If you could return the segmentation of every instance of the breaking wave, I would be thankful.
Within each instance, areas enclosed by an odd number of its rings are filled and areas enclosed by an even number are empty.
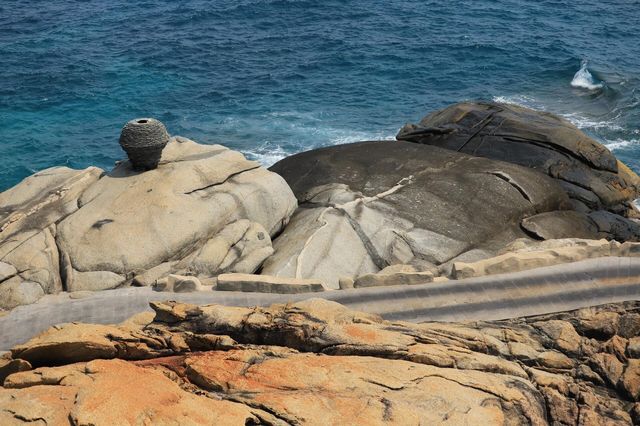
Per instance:
[[[605,85],[601,82],[598,82],[593,76],[589,70],[587,61],[583,61],[581,67],[575,74],[571,82],[571,86],[577,88],[585,89],[593,91],[602,89]]]

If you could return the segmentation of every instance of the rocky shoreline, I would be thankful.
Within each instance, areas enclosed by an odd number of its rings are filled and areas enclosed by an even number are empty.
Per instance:
[[[72,424],[107,424],[117,418],[105,411],[96,418],[82,405],[100,397],[100,386],[85,387],[87,375],[101,377],[105,386],[125,386],[120,377],[127,371],[152,387],[167,379],[167,394],[188,417],[180,418],[157,406],[145,421],[206,423],[215,418],[242,424],[316,424],[322,419],[313,407],[300,406],[300,396],[315,388],[347,423],[411,423],[413,418],[455,423],[491,419],[491,423],[628,424],[640,421],[637,341],[640,327],[637,305],[640,283],[640,213],[633,202],[640,197],[640,178],[605,148],[560,117],[506,104],[466,101],[429,115],[417,124],[404,125],[395,141],[369,141],[308,151],[281,160],[268,170],[221,145],[203,145],[176,135],[156,148],[134,147],[139,168],[124,160],[108,173],[92,166],[82,171],[59,167],[38,172],[0,195],[0,325],[4,335],[1,349],[13,348],[0,364],[7,379],[0,393],[0,418],[9,425],[30,419],[72,419]],[[341,396],[347,390],[319,383],[269,383],[276,371],[265,370],[247,384],[239,376],[271,359],[315,375],[335,374],[375,403],[362,411]],[[32,335],[60,321],[114,323],[142,310],[148,301],[169,299],[218,304],[207,307],[153,303],[156,319],[121,326],[67,325]],[[397,321],[508,319],[501,322],[417,325],[387,323],[372,313]],[[380,380],[406,375],[403,384],[380,386],[360,376],[381,374]],[[418,339],[387,350],[377,346],[379,334],[393,340]],[[261,386],[271,389],[291,386],[295,391],[262,400]],[[329,352],[316,344],[318,324],[329,337]],[[229,369],[224,386],[213,374],[217,362]],[[250,332],[246,326],[257,316],[270,319]],[[437,382],[417,388],[406,384],[438,376]],[[489,334],[510,349],[486,347]],[[356,313],[340,305],[311,298],[331,299],[369,314]],[[189,410],[203,403],[209,412],[198,417]],[[409,356],[413,347],[427,344],[428,352]],[[236,378],[232,361],[249,366]],[[585,331],[584,322],[597,322],[600,332]],[[67,403],[50,399],[58,392],[69,393]],[[268,306],[272,308],[224,308],[220,305]],[[143,150],[153,151],[154,161],[144,163]],[[16,401],[28,397],[37,402],[30,408]],[[193,373],[195,365],[209,365],[207,373]],[[137,126],[159,123],[146,118],[133,123]],[[373,357],[364,371],[359,356]],[[202,312],[218,312],[207,320]],[[94,361],[117,358],[128,361]]]

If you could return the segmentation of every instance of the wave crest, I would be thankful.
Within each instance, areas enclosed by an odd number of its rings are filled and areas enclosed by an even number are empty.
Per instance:
[[[583,60],[581,67],[575,74],[571,82],[572,87],[590,90],[592,91],[602,89],[604,85],[596,80],[591,73],[588,68],[588,62]]]

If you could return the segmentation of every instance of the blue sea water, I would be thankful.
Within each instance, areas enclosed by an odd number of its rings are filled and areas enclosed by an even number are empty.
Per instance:
[[[179,134],[206,143],[222,143],[268,165],[291,153],[321,146],[366,139],[391,138],[405,122],[418,120],[431,111],[465,99],[491,99],[522,104],[561,114],[605,144],[636,171],[640,171],[640,1],[615,0],[593,2],[504,0],[434,1],[415,0],[359,1],[256,0],[178,1],[145,0],[134,2],[119,0],[1,0],[0,11],[0,191],[34,172],[53,165],[110,167],[124,155],[117,142],[121,126],[133,117],[152,116],[164,121],[171,134]]]

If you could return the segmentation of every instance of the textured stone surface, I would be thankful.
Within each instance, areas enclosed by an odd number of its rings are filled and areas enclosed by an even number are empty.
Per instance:
[[[191,276],[185,276],[174,274],[170,274],[168,277],[158,280],[153,287],[156,291],[183,293],[201,291],[205,290],[205,288],[197,277]]]
[[[232,291],[291,294],[292,293],[320,292],[325,291],[325,286],[321,281],[312,279],[305,279],[285,278],[266,275],[240,274],[222,274],[218,276],[216,289],[220,291]]]
[[[61,251],[67,254],[74,271],[106,271],[123,275],[142,270],[147,270],[176,257],[182,259],[201,247],[206,246],[216,234],[236,221],[244,219],[258,224],[265,229],[263,239],[271,233],[278,232],[291,214],[296,204],[286,183],[278,176],[263,169],[257,163],[246,160],[242,155],[218,145],[204,146],[182,138],[173,140],[165,148],[160,166],[156,170],[135,174],[125,162],[119,166],[84,193],[80,201],[83,206],[77,213],[67,218],[59,225],[58,240]],[[215,253],[224,259],[228,252]],[[225,248],[233,245],[238,241],[232,240]]]
[[[329,301],[316,299],[266,308],[243,308],[154,303],[155,321],[140,316],[117,326],[71,324],[53,329],[11,352],[14,358],[30,362],[39,368],[10,374],[0,390],[0,417],[4,424],[20,424],[39,417],[51,422],[69,418],[81,424],[114,424],[129,421],[182,424],[188,419],[194,424],[250,422],[273,424],[403,424],[426,421],[430,424],[521,424],[630,425],[637,414],[639,360],[624,350],[628,340],[638,338],[639,304],[610,305],[544,316],[493,322],[413,324],[383,321],[379,316],[356,312]],[[613,326],[606,335],[584,334],[587,330],[595,330],[605,317]]]
[[[0,309],[10,309],[22,304],[32,303],[45,294],[54,294],[64,290],[70,292],[104,290],[131,285],[149,285],[171,273],[209,278],[223,272],[253,273],[272,253],[271,236],[281,231],[296,207],[296,199],[283,179],[237,153],[218,145],[201,145],[184,138],[176,137],[166,146],[158,169],[141,173],[133,170],[129,161],[122,162],[106,175],[97,167],[79,171],[63,168],[53,168],[37,173],[0,195]]]
[[[635,211],[630,204],[639,195],[640,178],[619,162],[607,148],[587,136],[566,120],[549,113],[537,111],[514,105],[484,102],[466,102],[456,104],[426,116],[417,125],[407,124],[398,132],[397,139],[436,146],[456,151],[532,167],[561,181],[569,196],[595,210],[603,208],[618,212]]]
[[[627,257],[638,257],[640,253],[640,244],[628,242],[621,245],[618,241],[574,239],[554,239],[534,243],[528,240],[517,240],[503,249],[501,254],[474,262],[454,262],[450,276],[458,279],[529,270],[537,268],[579,261],[586,259],[614,256]]]
[[[446,262],[470,250],[484,250],[493,253],[514,239],[527,236],[520,227],[520,220],[527,216],[570,207],[566,194],[554,180],[528,168],[462,154],[429,146],[402,142],[364,142],[324,148],[294,155],[275,164],[271,169],[284,177],[295,193],[301,206],[285,230],[274,243],[275,253],[263,265],[264,274],[306,278],[320,278],[333,288],[338,288],[339,279],[375,273],[393,264],[410,264],[423,271]]]
[[[353,287],[356,288],[398,285],[411,285],[427,283],[433,281],[434,276],[432,272],[389,272],[384,270],[377,274],[369,274],[361,276],[355,279]]]
[[[127,154],[134,169],[142,171],[151,170],[157,168],[162,156],[162,151],[169,141],[169,135],[163,123],[153,118],[140,118],[129,121],[122,129],[119,141],[120,145]]]

